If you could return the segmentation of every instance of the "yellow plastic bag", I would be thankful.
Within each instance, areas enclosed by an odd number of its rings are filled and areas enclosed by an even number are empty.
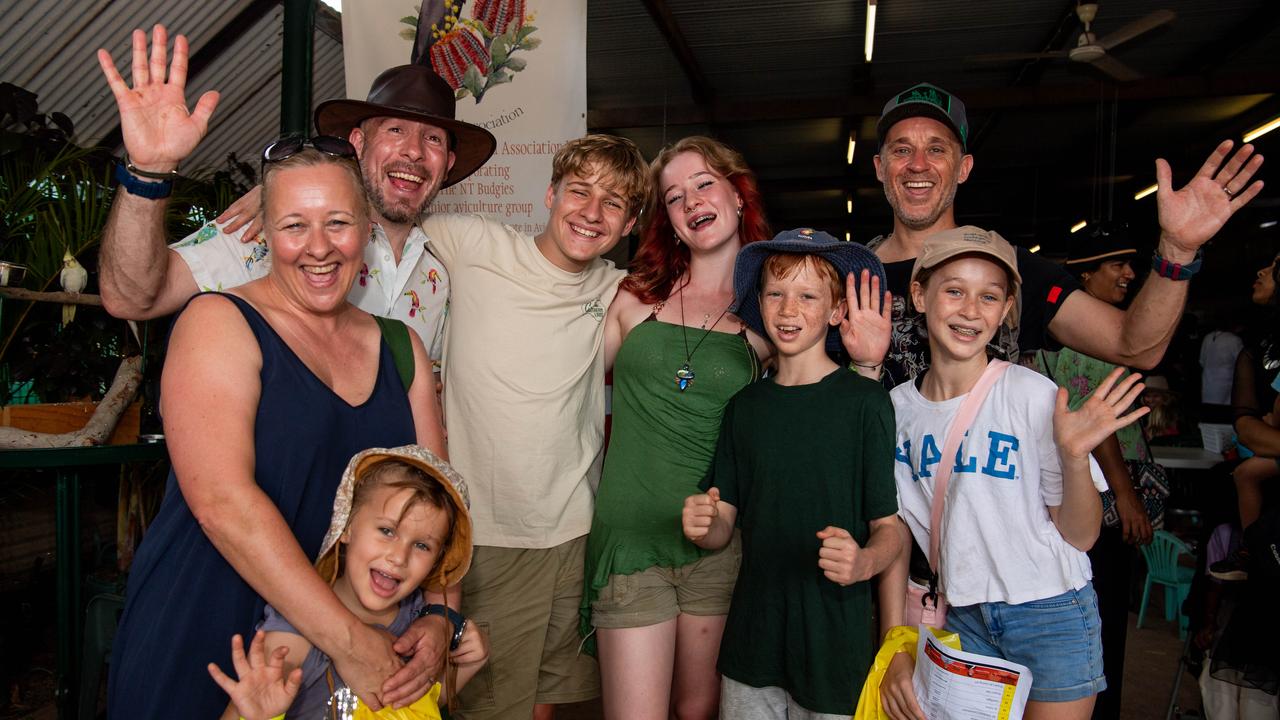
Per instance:
[[[441,715],[438,703],[441,690],[441,684],[436,682],[427,694],[409,706],[401,708],[385,707],[377,712],[373,711],[361,701],[358,701],[356,708],[352,716],[352,720],[441,720]]]
[[[876,656],[863,687],[854,715],[852,720],[889,720],[889,716],[882,708],[879,689],[890,662],[899,651],[906,651],[914,660],[919,636],[917,627],[899,626],[891,629]],[[929,628],[936,638],[946,646],[957,650],[961,649],[958,634],[934,628]]]

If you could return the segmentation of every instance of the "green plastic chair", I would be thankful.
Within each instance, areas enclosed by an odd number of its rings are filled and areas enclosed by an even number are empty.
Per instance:
[[[1185,567],[1178,564],[1178,557],[1183,554],[1192,555],[1191,549],[1186,543],[1167,531],[1156,530],[1152,542],[1140,548],[1148,566],[1148,570],[1138,616],[1137,627],[1142,627],[1147,609],[1152,584],[1164,585],[1165,599],[1164,603],[1166,620],[1171,621],[1177,618],[1180,638],[1185,638],[1189,620],[1180,609],[1190,590],[1195,571],[1193,567]]]

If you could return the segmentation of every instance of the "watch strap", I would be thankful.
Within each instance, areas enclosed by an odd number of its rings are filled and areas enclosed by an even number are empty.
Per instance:
[[[454,609],[442,604],[426,604],[418,613],[419,618],[431,615],[437,615],[446,617],[453,627],[453,633],[451,637],[450,651],[456,650],[459,645],[467,623],[466,618]]]
[[[1203,250],[1198,248],[1192,262],[1184,265],[1169,260],[1156,253],[1152,254],[1152,269],[1157,275],[1176,281],[1188,280],[1202,269]]]
[[[124,164],[116,163],[114,171],[114,178],[117,182],[127,193],[147,199],[159,199],[167,197],[172,193],[173,182],[169,180],[151,182],[140,179],[128,170]]]

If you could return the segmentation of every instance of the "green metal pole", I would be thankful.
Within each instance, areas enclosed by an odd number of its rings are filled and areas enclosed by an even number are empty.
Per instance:
[[[310,122],[314,18],[316,0],[284,0],[281,114],[281,133],[308,136],[310,132]]]

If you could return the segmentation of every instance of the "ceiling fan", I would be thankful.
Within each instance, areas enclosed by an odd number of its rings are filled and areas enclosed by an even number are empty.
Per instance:
[[[1100,38],[1092,32],[1091,26],[1098,12],[1098,3],[1086,2],[1077,4],[1076,13],[1084,28],[1074,48],[1038,53],[1003,53],[974,56],[971,60],[982,62],[1001,62],[1065,58],[1072,62],[1087,63],[1120,82],[1127,82],[1141,79],[1142,75],[1131,67],[1112,56],[1109,51],[1122,44],[1174,20],[1177,14],[1167,9],[1157,10],[1122,27]]]

